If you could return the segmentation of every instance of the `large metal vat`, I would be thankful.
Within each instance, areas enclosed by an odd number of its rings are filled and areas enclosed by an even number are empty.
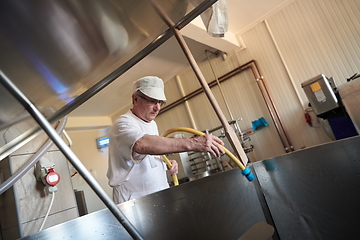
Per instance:
[[[172,30],[166,25],[147,0],[124,1],[120,0],[88,1],[75,0],[47,1],[43,0],[34,1],[6,0],[0,2],[0,68],[2,73],[52,122],[62,118],[109,84],[173,35]],[[23,107],[0,84],[0,134],[7,134],[6,140],[0,138],[0,160],[19,147],[19,143],[26,139],[34,133],[36,123],[28,125],[17,124],[16,129],[9,134],[8,128],[21,121],[28,116]],[[195,7],[186,0],[163,0],[158,3],[175,24],[174,27],[181,29],[199,14],[213,4],[217,0],[208,0]]]
[[[339,93],[342,99],[342,101],[346,109],[358,134],[360,134],[360,81],[359,74],[354,80],[346,83],[339,86]]]
[[[242,176],[239,169],[234,169],[213,175],[118,205],[120,209],[135,226],[145,239],[237,239],[248,229],[257,222],[265,221],[274,227],[276,231],[271,239],[286,239],[290,240],[299,239],[357,239],[360,222],[360,209],[358,205],[360,201],[360,137],[357,136],[302,150],[251,164],[252,171],[258,176],[255,181],[249,182]],[[24,239],[46,239],[55,236],[60,239],[130,239],[130,237],[108,210],[102,210],[40,232]]]

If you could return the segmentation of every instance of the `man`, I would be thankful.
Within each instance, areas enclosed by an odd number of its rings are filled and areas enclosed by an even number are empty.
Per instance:
[[[192,151],[201,152],[209,152],[216,157],[220,156],[225,153],[221,145],[225,145],[218,137],[207,134],[194,138],[185,139],[169,138],[159,136],[157,126],[154,120],[165,103],[166,99],[164,92],[164,83],[160,78],[153,76],[146,76],[134,82],[132,98],[133,108],[129,110],[126,114],[122,115],[115,121],[110,130],[109,157],[109,164],[107,176],[109,179],[109,184],[113,189],[113,200],[117,204],[165,189],[169,187],[166,176],[167,168],[160,155],[172,153]],[[172,168],[167,170],[171,174],[177,174],[178,170],[178,165],[175,160],[171,160]]]

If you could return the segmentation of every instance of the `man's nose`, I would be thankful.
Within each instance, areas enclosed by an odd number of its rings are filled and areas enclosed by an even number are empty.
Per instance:
[[[154,104],[154,109],[159,110],[161,109],[161,103],[160,102],[156,102],[158,103]]]

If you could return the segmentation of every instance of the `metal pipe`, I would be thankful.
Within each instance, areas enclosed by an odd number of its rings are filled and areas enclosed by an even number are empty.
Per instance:
[[[53,141],[59,149],[66,157],[77,170],[94,191],[113,214],[128,232],[134,239],[142,239],[141,235],[137,231],[134,227],[126,218],[111,199],[101,187],[87,169],[56,132],[48,121],[23,93],[18,89],[0,70],[0,81],[4,88],[8,90],[18,101],[32,116],[36,121]]]
[[[220,159],[220,161],[225,163],[228,167],[229,169],[233,169],[233,167],[226,161],[222,159],[221,161]]]
[[[29,114],[24,114],[15,119],[13,119],[9,121],[7,121],[7,122],[0,125],[0,130],[2,130],[11,126],[15,124],[31,117]]]
[[[245,166],[248,161],[248,159],[234,131],[230,126],[227,121],[221,109],[211,91],[202,73],[184,39],[180,33],[179,29],[173,27],[173,31],[177,40],[179,44],[190,64],[196,76],[204,90],[208,98],[210,103],[223,126],[228,139],[230,143],[237,155],[242,161]],[[155,0],[148,0],[155,10],[160,16],[163,20],[168,26],[173,26],[173,22],[167,15]]]
[[[213,53],[214,55],[216,54],[208,50],[205,50],[205,54],[209,63],[210,67],[215,78],[216,82],[218,86],[222,97],[224,101],[226,107],[230,116],[230,119],[233,120],[235,119],[230,108],[226,98],[224,94],[221,86],[217,76],[215,72],[209,57],[207,53]],[[241,130],[239,126],[237,120],[234,125],[235,129],[239,133],[239,137],[241,137]]]
[[[264,91],[261,87],[257,78],[256,81],[262,96],[265,102],[267,108],[274,123],[274,124],[279,136],[285,151],[286,152],[288,152],[288,148],[281,134],[280,129],[278,125],[278,123],[275,118],[273,111],[272,111],[270,106],[266,98]],[[254,69],[251,65],[250,67],[253,73],[254,77],[256,77],[256,74]]]
[[[281,118],[274,103],[273,99],[267,88],[266,84],[262,75],[259,67],[256,61],[257,60],[252,60],[222,76],[223,77],[229,78],[249,68],[251,68],[252,71],[254,76],[257,81],[258,85],[263,97],[266,104],[269,112],[275,125],[277,131],[286,152],[289,152],[289,148],[290,146],[290,151],[294,151],[294,148],[288,136]],[[269,105],[264,93],[259,83],[258,83],[261,79],[264,86],[266,94],[269,98],[270,102],[270,105]],[[283,139],[282,134],[281,136],[281,131],[283,132],[288,144],[289,144],[289,147]],[[256,74],[252,65],[255,65],[255,68],[259,75],[259,78]],[[271,105],[275,112],[275,116],[270,106]],[[280,124],[280,128],[276,120],[277,118]]]
[[[163,108],[161,109],[159,114],[160,114],[169,110],[196,96],[204,92],[205,91],[201,88],[198,89],[179,99],[172,103],[168,104]],[[236,68],[233,70],[218,78],[220,83],[227,80],[236,75],[249,68],[251,67],[247,66],[241,65],[240,67]],[[214,80],[207,84],[211,88],[215,86],[216,86],[216,80]]]
[[[280,116],[276,109],[276,118],[267,101],[265,96],[259,84],[258,85],[266,104],[269,112],[275,125],[276,129],[284,147],[285,151],[288,152],[288,147],[283,138],[280,131],[283,131],[288,143],[289,143],[291,151],[295,151],[288,136]],[[259,73],[259,67],[254,64],[255,60],[252,60],[238,67],[218,78],[220,83],[227,80],[236,75],[248,69],[251,69],[255,79],[257,80],[259,78],[253,69],[252,64],[258,67],[256,69]],[[172,103],[161,109],[160,114],[167,111],[180,104],[204,92],[202,88],[196,90]],[[267,95],[271,97],[269,97],[271,105],[276,108],[272,98],[268,90],[267,91]],[[216,85],[216,80],[209,83],[209,87],[212,87]],[[281,130],[280,128],[276,120],[274,120],[277,118],[281,124]],[[261,72],[258,74],[261,75]]]
[[[68,146],[71,147],[73,143],[71,139],[65,130],[62,131],[64,132],[62,132],[66,139],[68,143]]]
[[[285,137],[287,140],[290,146],[291,151],[294,151],[294,148],[287,134],[287,131],[286,131],[282,120],[280,116],[276,106],[275,107],[274,101],[268,89],[263,76],[259,67],[256,60],[252,60],[260,76],[260,78],[264,86],[266,92],[270,100],[270,102],[274,110],[278,120],[279,120],[280,125],[284,133]]]
[[[219,0],[205,0],[194,9],[189,13],[174,26],[178,29],[182,29],[183,28],[199,15],[210,7],[216,2]]]
[[[38,126],[34,126],[19,136],[12,140],[8,143],[0,148],[0,161],[29,142],[33,139],[38,135],[40,134],[41,130],[42,129]]]
[[[219,88],[220,92],[225,104],[231,119],[233,120],[234,118],[231,111],[227,101],[224,94],[221,85],[220,87],[220,83],[214,70],[209,57],[207,53],[211,51],[205,50],[205,54],[210,66],[212,72],[215,78],[217,85]]]
[[[275,112],[276,117],[278,120],[280,124],[281,129],[282,130],[287,141],[289,145],[290,149],[290,151],[294,151],[294,148],[292,144],[285,128],[282,120],[279,114],[275,105],[272,97],[268,90],[267,86],[264,80],[264,78],[258,65],[257,61],[253,59],[241,66],[251,65],[251,64],[255,65],[255,67],[259,75],[259,77],[256,75],[254,71],[253,72],[255,78],[258,82],[258,79],[262,80],[262,82],[263,84],[268,97],[269,97],[270,103],[273,108]],[[286,145],[283,144],[285,148],[286,153],[287,152],[289,151],[287,145],[285,144]],[[269,109],[270,112],[271,110],[270,114],[272,114],[272,110]],[[282,139],[280,132],[279,134],[280,138]],[[277,128],[278,132],[281,130]]]
[[[252,68],[252,66],[249,66],[250,62],[247,63],[227,73],[219,78],[219,82],[221,82],[225,81],[238,74],[248,69],[252,69],[253,74],[256,79],[256,75],[254,72]],[[164,110],[167,111],[180,104],[202,93],[203,92],[201,88],[200,88],[173,103],[167,105],[160,113],[164,112]],[[276,121],[273,113],[270,108],[264,95],[263,94],[262,89],[260,89],[260,91],[265,101],[265,103],[271,116],[283,146],[286,152],[287,146],[282,137],[280,131],[280,129]],[[215,80],[209,83],[209,87],[212,87],[216,85]]]
[[[211,133],[220,129],[224,127],[221,125],[219,126],[209,130],[207,130]],[[229,120],[228,122],[231,126],[231,124],[235,124],[237,120],[241,120],[241,118],[240,118],[236,120]],[[201,131],[204,132],[206,131]]]

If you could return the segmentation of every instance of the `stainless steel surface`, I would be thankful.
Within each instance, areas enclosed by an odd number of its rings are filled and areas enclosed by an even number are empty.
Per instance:
[[[340,96],[343,104],[344,104],[345,108],[351,119],[358,134],[360,134],[360,78],[356,79],[341,85],[338,87]]]
[[[234,169],[184,184],[128,202],[119,205],[120,209],[146,239],[237,239],[252,226],[257,222],[265,221],[276,228],[272,239],[357,239],[360,222],[360,209],[357,205],[360,201],[360,147],[360,136],[340,140],[250,164],[257,177],[258,181],[248,182],[241,174],[239,169]],[[55,234],[59,239],[72,237],[78,239],[129,239],[126,235],[123,228],[113,219],[108,210],[102,210],[38,233],[23,239],[46,239]]]
[[[220,170],[214,169],[212,170],[210,170],[198,173],[199,174],[194,174],[190,177],[189,178],[190,181],[192,181],[202,178],[207,177],[213,174],[220,172]]]
[[[1,23],[0,47],[2,54],[0,60],[1,69],[33,102],[38,107],[50,107],[56,110],[71,102],[78,96],[132,57],[167,29],[165,25],[153,10],[146,0],[128,1],[91,1],[2,1],[0,9]],[[170,0],[161,2],[163,7],[176,23],[185,15],[187,4],[183,4],[182,1]],[[1,102],[7,101],[6,109],[12,109],[10,116],[1,116],[1,121],[4,122],[17,116],[18,112],[22,113],[23,109],[13,101],[10,95],[1,96]]]
[[[118,205],[120,209],[146,239],[166,240],[171,239],[237,239],[254,224],[261,221],[265,221],[254,186],[243,177],[238,169],[213,175],[212,176],[187,183],[131,201]],[[44,231],[23,239],[47,239],[55,235],[59,239],[69,239],[70,235],[74,239],[130,239],[124,230],[111,215],[108,210],[103,210],[81,217],[75,220]]]
[[[25,3],[21,1],[1,1],[0,6],[0,49],[2,53],[0,57],[0,66],[5,75],[42,111],[50,112],[48,118],[51,123],[66,115],[109,84],[166,40],[173,34],[157,15],[146,0],[128,1],[112,1],[29,1]],[[215,0],[205,1],[194,9],[187,1],[177,0],[165,0],[160,2],[162,7],[179,28],[183,27],[204,10],[213,4]],[[1,101],[0,126],[23,115],[23,107],[0,85],[0,103]],[[19,127],[20,133],[5,142],[1,140],[1,145],[0,153],[11,150],[24,140],[28,138],[39,129],[35,127]]]
[[[336,141],[330,143],[265,160],[253,165],[270,211],[273,217],[280,239],[355,239],[359,237],[358,228],[360,224],[360,210],[359,206],[360,198],[360,136]]]

